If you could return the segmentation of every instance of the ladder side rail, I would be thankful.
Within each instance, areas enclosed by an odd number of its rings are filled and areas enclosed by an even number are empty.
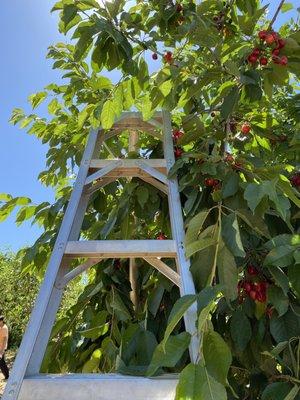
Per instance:
[[[180,197],[177,178],[168,179],[169,187],[169,210],[173,240],[175,240],[177,249],[177,265],[179,274],[181,278],[181,285],[180,290],[181,296],[191,294],[195,294],[195,288],[192,275],[190,271],[190,261],[186,258],[184,245],[185,235]],[[186,313],[184,317],[186,330],[191,334],[190,355],[192,362],[197,362],[199,351],[199,339],[196,326],[197,314],[197,305],[195,302]],[[171,116],[168,111],[162,110],[163,122],[163,127],[164,153],[167,164],[167,171],[169,171],[175,162],[172,133]]]
[[[70,235],[74,219],[81,197],[92,157],[97,139],[98,134],[96,130],[92,130],[89,135],[86,147],[84,151],[83,157],[70,199],[69,203],[66,210],[46,272],[43,283],[41,287],[29,322],[22,340],[14,365],[11,375],[7,384],[2,400],[17,400],[20,390],[28,365],[30,359],[47,309],[62,260],[67,242]],[[56,302],[51,305],[58,306]]]

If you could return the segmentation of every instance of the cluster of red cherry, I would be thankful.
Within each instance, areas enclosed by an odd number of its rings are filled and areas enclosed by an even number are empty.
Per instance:
[[[254,65],[258,62],[263,66],[265,66],[271,61],[276,64],[286,66],[288,62],[288,58],[284,55],[280,54],[286,43],[284,39],[281,38],[277,32],[263,30],[258,33],[258,35],[260,42],[257,47],[255,47],[249,55],[247,59],[250,64]]]
[[[246,296],[250,297],[252,300],[260,302],[265,303],[267,299],[267,295],[266,293],[268,284],[266,280],[260,280],[258,276],[259,274],[257,270],[254,266],[250,265],[247,268],[247,272],[250,279],[239,281],[238,285],[239,297],[239,302],[243,302]]]
[[[175,145],[174,153],[175,157],[175,158],[179,158],[182,154],[183,153],[183,149],[179,146],[177,145],[177,141],[184,135],[183,131],[182,131],[178,129],[173,129],[173,131],[172,135]]]
[[[292,186],[297,187],[297,188],[300,187],[300,172],[297,173],[290,178],[290,183],[291,181]]]

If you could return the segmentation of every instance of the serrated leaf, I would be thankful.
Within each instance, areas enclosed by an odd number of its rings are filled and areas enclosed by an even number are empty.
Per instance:
[[[224,246],[220,246],[218,254],[217,263],[218,275],[220,284],[223,286],[223,292],[225,296],[228,301],[232,301],[236,299],[238,294],[237,288],[238,280],[238,272],[235,261],[234,257],[225,244]]]
[[[230,323],[230,330],[231,336],[233,340],[238,351],[244,351],[248,344],[252,336],[252,331],[251,326],[249,320],[245,314],[240,310],[236,310],[233,314]]]
[[[230,214],[222,218],[222,237],[226,245],[230,250],[234,256],[241,257],[245,256],[243,245],[241,239],[239,227],[235,212]]]
[[[187,230],[185,238],[185,241],[186,245],[187,245],[197,240],[199,234],[205,221],[208,216],[210,212],[210,210],[205,210],[207,211],[202,211],[195,216],[189,221]]]

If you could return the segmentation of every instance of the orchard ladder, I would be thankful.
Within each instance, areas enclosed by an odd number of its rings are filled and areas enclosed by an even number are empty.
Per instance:
[[[92,130],[89,135],[83,157],[69,202],[65,213],[41,288],[19,350],[2,400],[137,400],[173,400],[177,379],[173,374],[151,379],[141,377],[132,377],[115,374],[62,374],[56,375],[40,374],[40,369],[64,289],[68,282],[104,258],[130,258],[133,278],[136,273],[135,258],[142,258],[168,278],[179,287],[181,296],[196,293],[190,271],[190,264],[185,255],[184,242],[184,228],[177,179],[168,177],[168,172],[175,162],[170,113],[166,111],[160,111],[147,121],[143,121],[139,112],[124,112],[110,130]],[[120,177],[137,177],[153,185],[168,196],[172,240],[107,240],[87,241],[79,240],[81,227],[90,196],[97,190]],[[101,146],[107,146],[105,141],[117,134],[128,130],[136,134],[141,130],[163,141],[164,159],[98,159]],[[191,334],[190,357],[192,362],[197,362],[199,343],[196,326],[197,307],[194,303],[184,316],[186,330]],[[70,261],[78,257],[88,259],[85,263],[70,270]],[[177,272],[165,264],[162,258],[173,258],[176,262]],[[137,140],[135,135],[128,146],[135,146]],[[133,304],[137,301],[133,293]]]

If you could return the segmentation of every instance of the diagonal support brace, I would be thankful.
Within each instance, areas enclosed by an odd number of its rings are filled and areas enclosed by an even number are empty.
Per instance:
[[[144,257],[142,258],[155,268],[179,287],[180,287],[181,282],[179,274],[158,258],[154,257]]]

